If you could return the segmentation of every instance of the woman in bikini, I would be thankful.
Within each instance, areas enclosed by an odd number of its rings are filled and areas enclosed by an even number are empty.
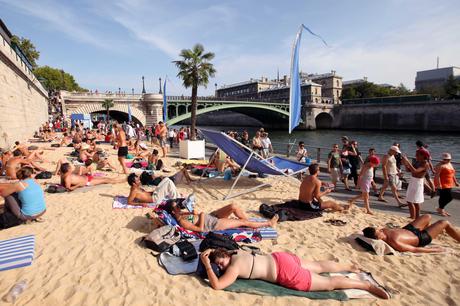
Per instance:
[[[359,270],[355,265],[338,263],[331,261],[306,261],[293,254],[286,252],[277,252],[266,255],[258,255],[241,250],[237,251],[229,252],[223,249],[213,250],[209,249],[200,254],[200,258],[205,268],[211,287],[218,290],[226,288],[236,281],[237,278],[250,279],[258,279],[277,284],[290,289],[302,291],[329,291],[337,289],[360,289],[365,290],[382,299],[388,299],[391,297],[384,288],[376,286],[366,281],[352,279],[344,276],[336,276],[328,277],[319,275],[320,273],[331,272],[359,272]],[[211,263],[216,264],[219,269],[225,273],[218,278],[212,268]]]

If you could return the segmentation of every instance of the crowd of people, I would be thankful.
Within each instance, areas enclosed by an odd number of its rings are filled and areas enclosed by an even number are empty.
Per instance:
[[[349,211],[357,200],[363,200],[366,213],[372,214],[369,198],[372,189],[378,200],[386,202],[385,191],[390,187],[391,192],[400,207],[407,205],[413,222],[400,229],[380,229],[369,227],[362,231],[367,238],[383,240],[398,251],[419,252],[439,252],[439,248],[423,248],[444,231],[460,243],[460,231],[444,220],[431,224],[430,215],[420,215],[420,206],[423,202],[425,188],[432,196],[437,189],[440,195],[438,213],[443,216],[449,216],[444,207],[452,200],[452,188],[458,185],[450,153],[443,153],[441,162],[434,166],[426,145],[417,140],[415,159],[411,160],[402,152],[398,143],[392,144],[386,153],[379,157],[374,148],[370,148],[364,159],[356,141],[343,136],[341,148],[335,143],[329,153],[326,167],[332,182],[322,182],[320,175],[320,164],[312,163],[304,142],[300,142],[295,157],[298,162],[309,164],[307,173],[301,176],[298,196],[290,201],[300,209],[312,212],[328,211],[337,212]],[[73,148],[69,156],[63,156],[55,162],[56,167],[50,175],[59,175],[60,185],[67,192],[102,184],[129,184],[130,190],[127,200],[129,205],[146,206],[166,198],[175,199],[180,197],[177,184],[191,184],[194,180],[185,167],[172,174],[164,162],[173,146],[191,135],[190,128],[170,129],[162,122],[146,128],[131,123],[97,122],[92,129],[84,127],[80,121],[74,121],[70,129],[58,119],[42,126],[36,136],[42,140],[52,142],[50,150],[65,147]],[[366,281],[354,280],[339,276],[327,277],[319,274],[325,272],[358,271],[357,266],[327,261],[307,262],[290,253],[280,252],[259,256],[239,251],[232,253],[221,249],[204,251],[200,256],[212,287],[217,290],[227,287],[238,278],[261,279],[293,289],[307,291],[315,291],[352,288],[364,289],[381,298],[389,298],[387,291]],[[6,180],[0,184],[0,194],[5,200],[4,212],[0,216],[0,228],[7,228],[34,220],[40,222],[46,208],[42,186],[33,178],[38,178],[37,172],[46,172],[44,150],[17,142],[14,147],[2,151],[1,170]],[[165,208],[183,229],[202,233],[242,227],[256,228],[269,226],[275,227],[278,221],[278,215],[264,222],[253,222],[237,204],[230,204],[210,213],[185,210],[185,206],[176,201],[170,201]],[[228,130],[227,135],[249,150],[254,150],[261,160],[269,158],[274,152],[268,133],[260,128],[251,139],[247,130],[240,133]],[[217,150],[208,163],[222,173],[229,171],[235,176],[242,167],[221,150]],[[351,185],[360,190],[360,194],[350,200],[347,206],[329,196],[331,192],[338,191],[338,182],[342,182],[346,191],[352,190]],[[410,174],[405,200],[400,191],[404,170]],[[383,182],[379,189],[376,183],[376,170],[381,165]],[[119,166],[109,160],[109,148],[115,149]],[[117,176],[96,175],[96,171],[118,172]],[[214,273],[210,263],[216,264],[223,273],[220,277]],[[145,191],[144,185],[155,186],[153,191]],[[138,167],[153,171],[133,172]],[[130,168],[127,160],[132,160]]]

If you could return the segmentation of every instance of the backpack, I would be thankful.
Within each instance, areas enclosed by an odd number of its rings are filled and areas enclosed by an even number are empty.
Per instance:
[[[48,179],[52,178],[52,173],[48,171],[43,171],[39,173],[35,176],[35,179]]]
[[[199,247],[199,251],[202,252],[208,249],[212,249],[223,248],[227,250],[235,250],[239,249],[239,247],[237,243],[229,236],[220,234],[217,234],[213,232],[209,232],[205,238],[200,244]]]
[[[46,190],[46,192],[51,193],[63,193],[67,191],[67,190],[64,186],[58,185],[50,185]]]
[[[193,244],[186,240],[181,240],[175,244],[171,247],[171,251],[174,255],[179,256],[185,261],[190,261],[197,258],[198,256],[197,252]]]
[[[277,209],[272,206],[265,204],[261,204],[259,207],[259,212],[265,217],[269,219],[273,218],[273,217],[276,213],[279,217],[278,223],[279,222],[287,221],[291,219],[292,221],[291,215],[289,211],[281,208],[282,209]]]
[[[165,225],[154,230],[148,235],[143,238],[142,240],[147,248],[157,252],[162,252],[168,250],[169,248],[180,240],[180,234],[174,226]]]

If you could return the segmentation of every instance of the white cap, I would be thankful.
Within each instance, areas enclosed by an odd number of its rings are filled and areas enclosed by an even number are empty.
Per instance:
[[[401,152],[398,146],[392,146],[391,145],[390,150],[396,151],[395,152],[400,154]]]

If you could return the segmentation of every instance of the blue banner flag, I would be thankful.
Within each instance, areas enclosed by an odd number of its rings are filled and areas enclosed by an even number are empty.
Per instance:
[[[165,78],[163,92],[163,122],[167,123],[166,122],[167,118],[167,98],[166,91],[167,75]]]
[[[299,71],[299,55],[300,43],[303,29],[307,30],[310,34],[320,38],[325,45],[328,46],[325,40],[320,36],[314,33],[308,28],[302,24],[300,27],[295,39],[292,49],[291,59],[290,82],[290,102],[289,125],[289,135],[293,129],[299,125],[301,117],[301,87],[300,85],[301,79]]]
[[[132,117],[130,103],[128,99],[128,122],[132,122]]]

